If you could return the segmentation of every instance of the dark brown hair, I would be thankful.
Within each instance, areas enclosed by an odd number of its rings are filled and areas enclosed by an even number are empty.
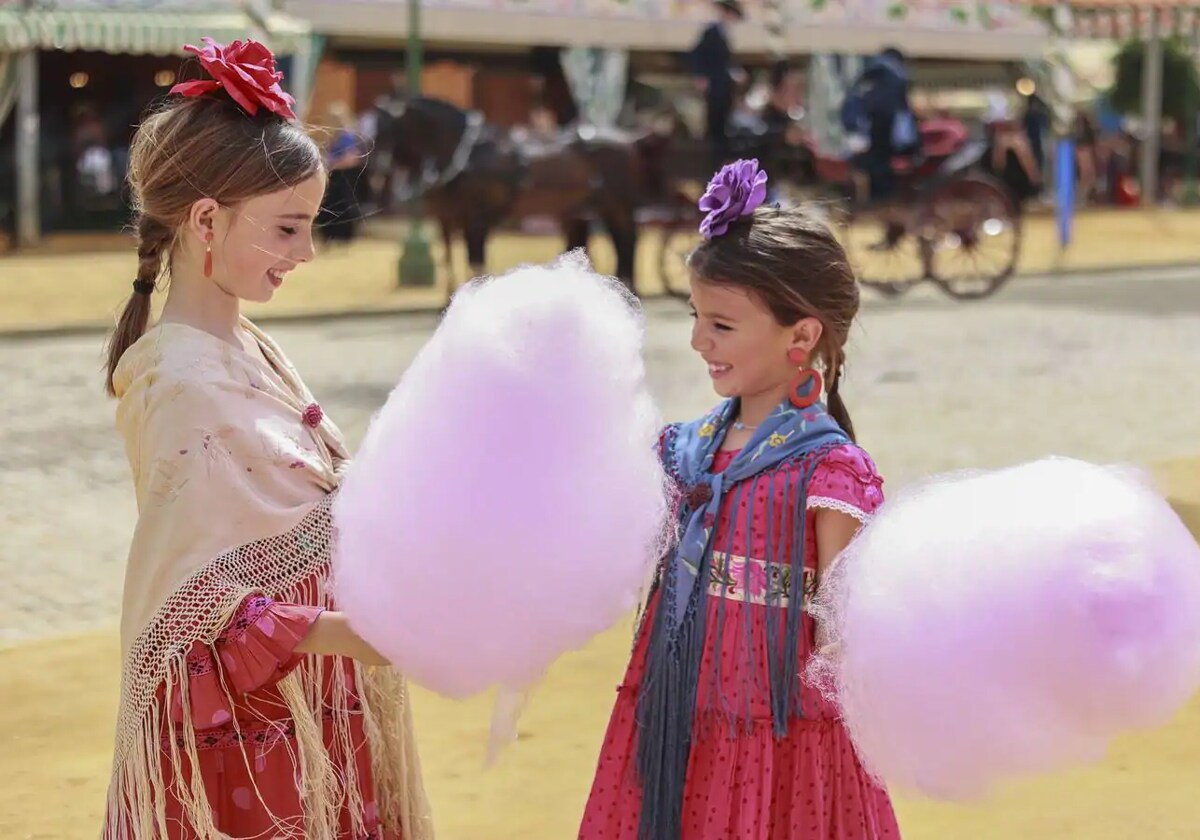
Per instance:
[[[129,179],[136,214],[135,225],[139,260],[136,281],[155,284],[166,273],[169,277],[171,252],[194,202],[207,197],[227,207],[298,184],[322,171],[323,164],[318,147],[301,126],[263,111],[252,117],[224,94],[188,98],[175,98],[147,117],[139,127],[130,150]],[[128,300],[109,339],[106,390],[114,395],[113,374],[124,352],[145,333],[151,310],[151,296],[135,292]]]
[[[839,382],[845,366],[845,345],[859,308],[859,287],[843,247],[828,226],[813,214],[797,208],[760,207],[750,216],[732,224],[725,235],[702,241],[687,259],[693,277],[714,284],[744,288],[762,300],[780,325],[789,326],[804,318],[815,317],[823,324],[822,336],[813,355],[822,363],[829,412],[851,439],[855,437],[852,421],[839,393]]]

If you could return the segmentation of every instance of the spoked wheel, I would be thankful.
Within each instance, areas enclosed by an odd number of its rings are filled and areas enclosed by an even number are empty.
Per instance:
[[[665,292],[671,296],[685,301],[690,298],[690,277],[686,262],[689,255],[700,241],[698,216],[694,221],[690,219],[683,219],[663,228],[663,234],[659,268],[660,276]]]
[[[690,281],[686,261],[688,256],[700,241],[699,226],[701,217],[695,201],[681,192],[677,197],[672,220],[663,225],[659,262],[659,274],[664,290],[668,295],[684,301],[690,299]]]
[[[849,219],[842,232],[844,248],[860,283],[888,297],[897,297],[928,277],[927,252],[914,225],[912,212],[902,210],[891,213],[868,213]]]
[[[1020,249],[1021,233],[1020,217],[1015,203],[1008,192],[1001,184],[986,176],[972,175],[954,179],[936,188],[928,200],[925,228],[928,241],[931,279],[951,297],[964,300],[983,298],[995,293],[1015,272]]]

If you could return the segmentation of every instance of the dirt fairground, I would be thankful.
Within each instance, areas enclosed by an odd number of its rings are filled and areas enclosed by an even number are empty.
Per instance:
[[[925,473],[965,466],[995,466],[1049,453],[1156,466],[1179,508],[1200,526],[1200,394],[1195,337],[1200,334],[1200,285],[1189,274],[1137,280],[1116,278],[1024,284],[983,305],[960,306],[919,294],[896,305],[870,303],[852,345],[845,395],[861,434],[893,488]],[[91,838],[97,834],[107,779],[118,672],[114,623],[133,512],[123,452],[112,427],[112,405],[100,395],[100,336],[0,341],[0,371],[7,418],[0,426],[0,576],[0,674],[0,838]],[[533,699],[522,723],[522,740],[488,771],[482,765],[488,699],[458,705],[418,692],[417,719],[427,779],[442,840],[567,840],[575,831],[617,681],[630,646],[627,622],[558,664]],[[1121,739],[1102,766],[1032,781],[982,806],[958,808],[901,800],[902,825],[908,840],[1066,840],[1150,840],[1200,837],[1200,802],[1194,792],[1200,756],[1200,700],[1169,726]],[[334,321],[272,329],[322,402],[355,442],[434,322],[426,317]],[[648,349],[651,383],[669,419],[693,415],[710,405],[709,385],[686,345],[690,322],[682,306],[664,301],[651,304]]]

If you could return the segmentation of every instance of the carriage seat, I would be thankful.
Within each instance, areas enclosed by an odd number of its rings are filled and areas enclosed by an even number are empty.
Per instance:
[[[927,168],[929,164],[939,164],[961,149],[969,139],[969,133],[965,124],[958,120],[950,119],[933,119],[922,121],[919,127],[920,143],[920,151],[912,156],[894,156],[892,165],[895,172],[900,175],[908,175]]]

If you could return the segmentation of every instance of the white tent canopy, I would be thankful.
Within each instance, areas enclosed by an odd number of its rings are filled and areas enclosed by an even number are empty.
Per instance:
[[[1046,41],[1046,29],[1021,3],[962,0],[781,0],[784,32],[782,51],[791,54],[831,53],[866,54],[890,45],[918,57],[990,60],[1022,60],[1038,56]],[[425,41],[467,45],[510,45],[552,44],[639,50],[685,51],[694,43],[699,25],[712,17],[709,0],[643,0],[637,4],[613,0],[422,0],[422,35]],[[372,43],[394,42],[408,36],[407,0],[287,0],[283,6],[289,14],[309,20],[315,31],[339,40]],[[748,19],[733,29],[731,40],[739,53],[768,53],[775,45],[768,30],[768,12],[762,0],[746,0]]]
[[[17,169],[18,243],[31,246],[39,239],[39,154],[38,55],[41,50],[82,51],[138,55],[182,55],[185,43],[197,44],[206,34],[223,42],[252,36],[265,42],[279,54],[291,54],[295,61],[293,77],[304,83],[311,77],[312,35],[306,22],[275,11],[269,0],[57,0],[35,0],[29,3],[0,0],[0,123],[14,109],[17,125]],[[307,101],[307,92],[293,87],[293,93],[301,103]]]
[[[261,8],[257,0],[167,0],[39,0],[28,6],[0,3],[0,51],[17,51],[28,48],[51,50],[91,50],[114,54],[155,55],[182,54],[182,44],[197,43],[203,34],[223,42],[249,36],[261,38],[279,54],[294,53],[309,38],[309,29],[302,21]]]

